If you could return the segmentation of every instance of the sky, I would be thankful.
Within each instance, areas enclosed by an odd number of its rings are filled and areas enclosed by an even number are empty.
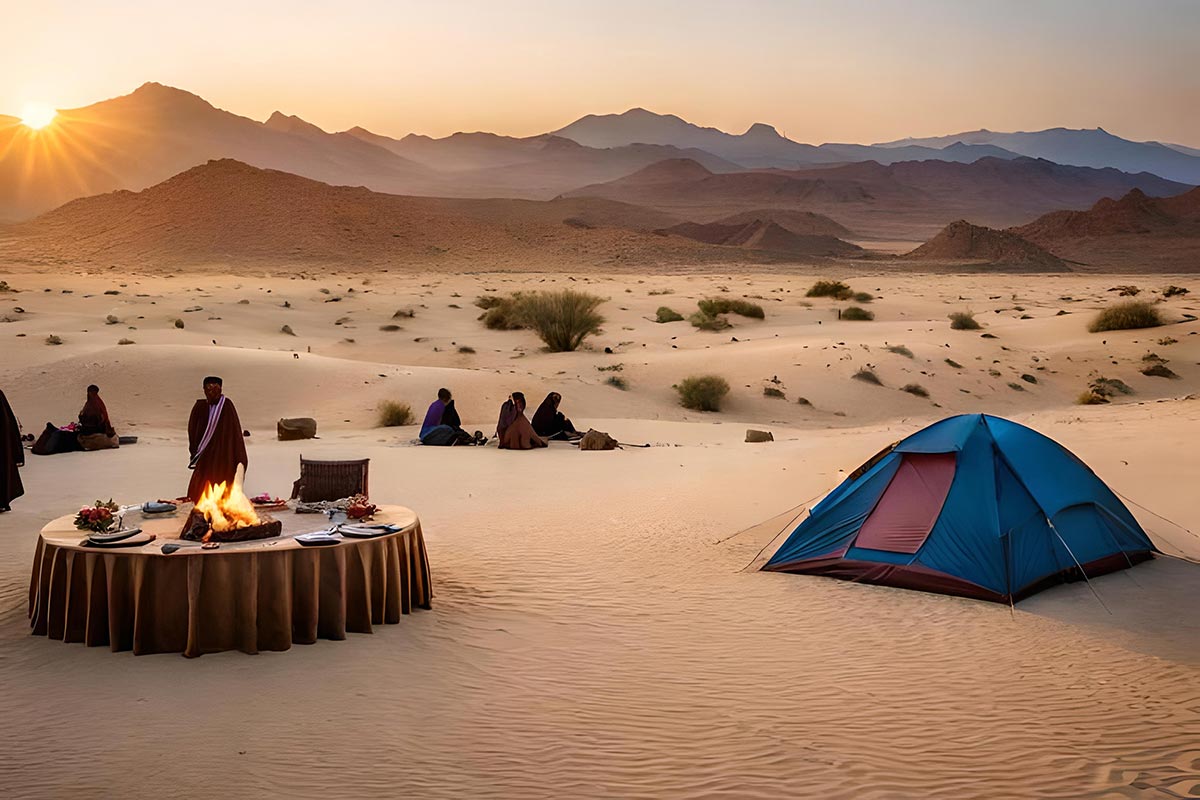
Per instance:
[[[973,130],[1037,130],[1049,127],[1102,128],[1129,139],[1165,141],[1200,147],[1200,0],[740,0],[639,0],[512,0],[413,2],[406,0],[261,0],[182,2],[63,0],[2,0],[4,46],[0,48],[0,113],[17,115],[31,102],[69,109],[126,93],[152,80],[197,93],[217,106],[261,121],[278,109],[334,131],[357,125],[391,136],[483,130],[521,136],[555,130],[588,113],[613,113],[639,106],[736,133],[764,121],[798,142],[872,142]]]

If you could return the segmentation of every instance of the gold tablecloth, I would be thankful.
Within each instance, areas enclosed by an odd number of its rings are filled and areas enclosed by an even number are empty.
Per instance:
[[[246,653],[289,649],[293,643],[311,644],[319,638],[341,640],[347,632],[370,633],[375,625],[397,623],[414,608],[431,608],[431,577],[419,520],[411,509],[383,505],[372,521],[404,525],[402,531],[370,539],[346,539],[336,546],[304,547],[288,536],[325,526],[324,515],[270,512],[284,524],[284,535],[275,539],[223,544],[217,550],[201,550],[196,542],[179,542],[183,547],[168,556],[160,552],[163,543],[177,541],[188,507],[184,505],[174,517],[139,521],[134,513],[127,519],[158,538],[141,547],[101,548],[83,546],[85,535],[73,527],[74,514],[60,517],[43,528],[36,547],[29,594],[29,615],[34,635],[143,654],[179,651],[189,657],[236,648]]]

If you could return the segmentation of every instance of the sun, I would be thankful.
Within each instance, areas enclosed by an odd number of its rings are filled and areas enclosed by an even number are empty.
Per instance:
[[[45,104],[33,103],[29,103],[23,109],[21,115],[21,123],[34,130],[39,130],[50,124],[55,118],[57,114],[56,110]]]

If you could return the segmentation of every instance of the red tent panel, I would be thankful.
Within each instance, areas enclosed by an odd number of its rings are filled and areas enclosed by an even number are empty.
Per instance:
[[[921,547],[939,516],[955,474],[955,453],[924,454],[920,453],[908,453],[880,499],[862,527],[855,543],[855,547],[899,553],[915,554]]]

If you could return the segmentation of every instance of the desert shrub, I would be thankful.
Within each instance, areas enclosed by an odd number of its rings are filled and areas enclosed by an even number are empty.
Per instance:
[[[869,367],[864,366],[859,368],[852,376],[852,378],[875,385],[882,386],[882,382],[873,370]]]
[[[749,318],[764,319],[766,314],[761,306],[742,299],[722,298],[710,298],[698,302],[699,311],[708,316],[716,316],[722,314],[732,313]]]
[[[402,330],[401,326],[394,324],[386,324],[379,327],[380,331],[387,332],[396,332]]]
[[[853,295],[853,293],[849,286],[839,281],[819,280],[806,293],[806,297],[827,297],[842,300],[850,299]]]
[[[1024,392],[1026,390],[1020,384],[1013,382],[1008,382],[1007,385],[1012,390],[1020,392]]]
[[[610,375],[605,381],[606,384],[623,391],[628,390],[629,386],[628,382],[624,377],[617,375]]]
[[[185,326],[183,319],[174,319],[174,327],[177,329],[183,329]]]
[[[378,410],[378,419],[380,427],[408,426],[415,423],[415,415],[410,405],[399,401],[386,400],[380,403]]]
[[[1162,346],[1168,346],[1174,344],[1178,342],[1178,340],[1168,336],[1157,340],[1156,343]]]
[[[1141,292],[1139,287],[1132,285],[1119,285],[1109,289],[1110,292],[1117,292],[1119,296],[1135,296]]]
[[[1189,293],[1189,289],[1173,285],[1169,285],[1162,290],[1163,297],[1183,296]],[[0,291],[4,291],[1,288]]]
[[[785,392],[775,387],[764,387],[763,392],[764,397],[779,399],[786,399]]]
[[[901,391],[920,397],[925,398],[929,398],[929,392],[921,385],[917,383],[909,383],[902,387]]]
[[[1097,394],[1090,390],[1081,393],[1077,398],[1075,402],[1079,405],[1092,405],[1105,404],[1110,402],[1108,398],[1102,395]]]
[[[973,312],[970,311],[952,312],[948,317],[951,322],[950,329],[957,330],[977,330],[981,328],[980,324],[975,320]]]
[[[519,330],[527,327],[519,316],[515,303],[511,299],[488,308],[479,318],[489,330]]]
[[[120,324],[120,319],[116,316],[111,314],[107,316],[105,322],[109,325]]]
[[[1114,330],[1140,329],[1160,326],[1164,323],[1158,310],[1147,301],[1130,300],[1117,303],[1101,311],[1088,325],[1088,330],[1093,333]]]
[[[674,294],[674,290],[669,288],[665,289],[657,290],[652,290],[648,292],[648,296],[660,296],[665,295]]]
[[[1019,376],[1021,380],[1031,384],[1037,384],[1038,382],[1037,378],[1031,374],[1026,373]]]
[[[870,303],[875,299],[874,296],[866,292],[855,292],[851,297],[852,300],[859,303]]]
[[[1111,379],[1104,377],[1097,377],[1089,384],[1089,391],[1104,398],[1109,398],[1119,394],[1124,395],[1130,395],[1134,393],[1133,389],[1119,379]]]
[[[499,305],[505,301],[505,299],[494,295],[480,295],[474,301],[474,305],[485,311]]]
[[[598,366],[596,369],[601,372],[618,372],[623,370],[623,363],[618,363],[604,366]]]
[[[842,320],[857,321],[872,321],[874,318],[874,313],[856,306],[851,306],[841,311],[840,317]]]
[[[119,345],[130,345],[135,344],[134,340],[126,338],[122,338],[116,343]]]
[[[568,352],[576,350],[588,336],[599,334],[605,319],[596,310],[605,298],[570,289],[564,290],[532,292],[513,296],[517,319],[535,332],[551,352]]]
[[[0,280],[0,293],[6,293],[14,291],[7,282],[7,281]]]
[[[655,322],[660,323],[667,323],[681,321],[685,318],[674,310],[666,306],[662,306],[657,309]]]
[[[411,308],[398,309],[393,315],[392,319],[411,318],[415,317],[415,310]]]
[[[292,336],[296,335],[290,325],[285,324],[281,328],[281,333]]]
[[[912,359],[914,356],[910,349],[903,345],[888,345],[886,349],[890,352],[896,354]]]
[[[722,377],[715,375],[689,376],[674,386],[680,397],[680,404],[685,408],[702,411],[720,411],[721,402],[730,389],[728,382]]]
[[[64,343],[64,340],[60,336],[53,334],[46,337],[45,343],[48,345],[60,345]]]
[[[468,346],[464,345],[458,347],[458,352],[461,354],[475,354],[476,352],[475,348]]]
[[[813,405],[808,399],[804,397],[799,397],[796,401],[797,405],[809,406]]]
[[[707,331],[720,331],[732,327],[726,318],[722,316],[712,316],[699,311],[689,317],[690,324],[700,330]]]
[[[956,369],[961,369],[963,368],[961,364],[949,358],[947,358],[943,361],[949,366]]]

